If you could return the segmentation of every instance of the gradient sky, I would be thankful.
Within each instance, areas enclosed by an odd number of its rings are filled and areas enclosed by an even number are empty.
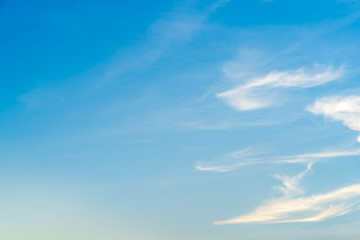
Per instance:
[[[48,1],[0,0],[0,190],[0,240],[9,240],[240,240],[360,239],[360,197],[360,69],[360,0],[288,0],[122,1],[108,0]]]

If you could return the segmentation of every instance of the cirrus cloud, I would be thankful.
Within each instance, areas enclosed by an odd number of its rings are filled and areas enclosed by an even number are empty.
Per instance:
[[[350,185],[324,194],[319,194],[307,197],[291,198],[282,198],[270,201],[269,203],[260,206],[256,209],[252,213],[228,220],[214,222],[215,225],[249,223],[274,223],[297,222],[313,222],[320,221],[339,216],[344,215],[357,209],[359,201],[360,191],[360,184]]]
[[[308,88],[318,86],[339,79],[343,74],[343,66],[336,68],[332,66],[314,65],[313,69],[302,67],[295,70],[280,71],[274,70],[264,76],[251,79],[244,84],[227,91],[217,94],[217,97],[223,100],[229,105],[239,111],[252,110],[268,107],[274,104],[275,101],[271,95],[273,93],[272,89],[277,88]],[[236,74],[231,74],[227,72],[226,76],[236,76]]]
[[[353,95],[345,97],[337,96],[326,97],[316,100],[314,104],[308,107],[307,106],[307,110],[317,115],[323,115],[335,121],[341,121],[344,125],[353,130],[360,132],[360,96]],[[360,142],[360,136],[356,139]]]
[[[305,171],[302,172],[295,176],[275,176],[283,182],[283,185],[276,188],[283,193],[283,196],[279,198],[271,200],[256,208],[253,212],[234,218],[226,220],[213,222],[217,225],[251,223],[276,223],[299,222],[313,222],[322,221],[327,219],[344,215],[353,211],[357,210],[360,202],[360,184],[356,184],[348,186],[326,193],[309,196],[304,196],[305,193],[299,183],[302,178],[311,171],[312,164],[310,163]]]
[[[327,160],[328,159],[356,156],[360,156],[360,149],[348,150],[341,150],[325,151],[302,154],[282,156],[267,157],[258,152],[252,151],[249,149],[243,149],[224,155],[220,157],[220,161],[208,163],[198,163],[195,167],[198,171],[221,172],[228,172],[233,171],[242,167],[259,164],[302,164],[300,163],[310,164]]]

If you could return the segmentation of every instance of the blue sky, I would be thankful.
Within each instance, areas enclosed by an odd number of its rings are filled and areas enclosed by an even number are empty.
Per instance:
[[[360,150],[360,85],[359,78],[360,2],[355,0],[292,0],[146,1],[35,1],[0,0],[0,77],[1,81],[0,96],[0,186],[2,194],[0,201],[0,240],[85,239],[178,240],[293,239],[359,239],[360,180],[358,175]]]

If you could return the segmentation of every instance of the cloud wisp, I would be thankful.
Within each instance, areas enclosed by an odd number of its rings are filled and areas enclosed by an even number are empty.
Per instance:
[[[284,186],[277,186],[276,188],[284,194],[284,196],[289,196],[287,197],[294,196],[304,194],[305,192],[301,186],[300,187],[300,182],[303,177],[308,174],[312,172],[312,167],[313,163],[310,163],[307,165],[307,169],[299,173],[298,175],[290,177],[286,175],[282,175],[278,174],[274,177],[282,181],[283,185]]]
[[[322,115],[335,121],[341,121],[344,125],[353,130],[360,132],[360,96],[353,95],[345,97],[337,96],[326,97],[316,100],[314,104],[308,107],[307,106],[307,110],[317,115]],[[360,134],[356,141],[360,142]]]
[[[221,172],[229,172],[245,166],[259,164],[279,164],[288,163],[292,164],[299,163],[306,163],[306,164],[319,162],[328,159],[334,158],[356,156],[360,156],[360,150],[334,151],[327,151],[304,154],[292,155],[284,156],[266,157],[262,157],[261,154],[246,149],[224,155],[221,159],[224,161],[210,164],[199,164],[195,165],[195,168],[200,171]]]
[[[262,77],[253,78],[249,80],[244,84],[227,91],[217,94],[217,97],[221,99],[236,110],[242,111],[259,109],[271,106],[275,104],[275,99],[272,97],[273,91],[269,91],[278,88],[306,88],[318,86],[339,79],[343,74],[343,66],[336,68],[332,66],[315,65],[312,69],[302,67],[296,70],[282,71],[274,70]],[[226,76],[236,76],[236,72],[234,74],[227,72]]]
[[[188,43],[208,24],[207,21],[211,15],[228,2],[228,0],[217,0],[207,7],[199,11],[195,11],[189,6],[181,4],[177,5],[170,11],[166,13],[149,25],[144,37],[135,41],[133,45],[121,48],[106,62],[103,65],[95,66],[78,77],[66,79],[60,84],[44,84],[25,93],[19,96],[18,100],[26,106],[28,110],[38,109],[43,106],[48,107],[54,103],[64,105],[66,101],[70,101],[72,106],[76,105],[74,97],[83,98],[93,97],[94,93],[97,94],[105,92],[110,88],[114,88],[114,83],[123,81],[131,76],[135,72],[142,72],[154,65],[166,55],[171,55],[178,47]]]
[[[232,224],[255,223],[279,223],[302,222],[311,222],[322,221],[327,219],[344,215],[353,211],[357,210],[360,202],[360,184],[356,184],[344,187],[327,193],[308,196],[304,196],[304,191],[299,184],[302,178],[311,171],[311,164],[309,164],[306,170],[293,177],[285,176],[275,176],[283,182],[283,186],[276,187],[283,193],[283,196],[279,198],[271,200],[258,207],[251,213],[227,220],[213,222],[217,225]]]

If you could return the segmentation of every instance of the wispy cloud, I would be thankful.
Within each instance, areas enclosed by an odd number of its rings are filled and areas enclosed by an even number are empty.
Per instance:
[[[84,99],[95,92],[107,91],[106,87],[114,88],[114,82],[119,82],[135,72],[140,72],[144,71],[155,64],[166,55],[171,53],[180,46],[191,41],[202,28],[207,25],[207,21],[208,17],[227,2],[227,0],[219,0],[214,2],[210,6],[206,7],[201,11],[196,11],[186,4],[180,4],[176,6],[170,11],[149,25],[144,37],[137,39],[133,45],[120,49],[118,53],[114,53],[110,60],[103,65],[94,67],[79,77],[73,78],[63,81],[61,85],[44,84],[30,91],[19,96],[19,101],[26,105],[27,109],[35,109],[43,106],[47,106],[51,103],[56,102],[62,104],[69,99],[71,99],[71,105],[75,105],[74,95]]]
[[[312,164],[314,163],[310,163],[307,165],[307,169],[295,176],[290,177],[286,175],[282,175],[278,174],[274,177],[282,181],[283,185],[284,186],[277,186],[276,188],[281,191],[284,195],[285,196],[295,196],[300,194],[304,194],[305,192],[300,185],[300,180],[307,174],[312,171]]]
[[[307,110],[313,113],[318,115],[322,115],[336,121],[341,121],[344,125],[353,130],[360,132],[360,96],[352,95],[354,96],[350,96],[344,97],[338,96],[326,97],[316,100],[314,104],[308,107],[307,106]],[[360,142],[360,135],[357,140]]]
[[[267,121],[251,121],[253,122],[226,121],[210,123],[198,121],[190,122],[186,122],[178,124],[176,125],[183,127],[191,129],[204,130],[215,130],[230,131],[230,130],[242,128],[246,127],[257,127],[262,126],[277,125],[283,123],[282,121],[269,120]]]
[[[227,220],[214,222],[215,225],[250,223],[275,223],[298,222],[310,222],[321,221],[346,214],[357,209],[360,201],[360,184],[351,185],[327,193],[308,196],[304,196],[304,191],[299,185],[300,180],[308,173],[311,171],[311,164],[309,164],[306,170],[295,176],[291,177],[286,176],[276,177],[283,181],[283,186],[276,187],[283,192],[283,196],[272,200],[258,207],[251,213]]]
[[[94,91],[100,89],[108,83],[112,81],[117,80],[123,75],[133,71],[142,71],[159,61],[162,57],[175,49],[180,45],[186,43],[192,39],[200,29],[201,30],[210,14],[217,9],[223,4],[223,1],[217,1],[216,3],[201,12],[195,12],[185,7],[178,6],[171,11],[165,14],[159,19],[149,25],[145,37],[132,46],[122,50],[120,57],[115,57],[116,61],[109,62],[107,67],[100,76],[96,79],[94,84],[90,86],[90,90]]]
[[[274,70],[262,77],[258,77],[248,80],[242,85],[236,87],[228,91],[217,94],[218,97],[237,110],[241,111],[258,109],[268,107],[274,104],[277,101],[273,95],[273,89],[278,88],[306,88],[318,86],[338,79],[343,75],[343,66],[336,68],[332,66],[314,65],[315,66],[311,69],[303,67],[295,70],[282,71]],[[224,73],[228,76],[236,76],[236,73],[231,73],[229,69]]]
[[[327,159],[343,157],[358,156],[360,155],[360,150],[334,151],[327,151],[303,154],[284,156],[265,157],[261,156],[261,153],[246,149],[244,150],[238,151],[231,153],[225,155],[221,157],[222,161],[214,163],[200,164],[195,165],[195,168],[200,171],[225,172],[229,172],[245,166],[257,164],[279,164],[288,163],[292,164],[299,163],[314,163],[326,160]]]

